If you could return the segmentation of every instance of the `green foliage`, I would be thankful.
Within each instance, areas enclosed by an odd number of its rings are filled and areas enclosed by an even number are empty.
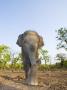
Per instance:
[[[57,37],[56,37],[59,42],[57,45],[57,49],[61,48],[65,48],[63,49],[67,50],[67,29],[65,28],[61,28],[57,30],[57,35],[58,33]]]
[[[10,64],[9,69],[12,70],[19,70],[23,69],[23,64],[19,63],[15,63],[17,64]]]
[[[10,48],[8,46],[4,45],[0,45],[0,54],[8,50]]]
[[[64,62],[66,59],[66,55],[64,53],[60,53],[56,55],[56,60],[59,60],[60,62],[60,66],[63,67],[64,66]]]
[[[67,60],[65,61],[64,62],[64,67],[67,68]]]
[[[1,68],[5,68],[8,61],[10,61],[10,51],[8,46],[4,45],[0,45],[0,68],[3,67]]]
[[[48,51],[45,49],[40,49],[40,55],[41,53],[40,59],[45,61],[45,63],[46,65],[48,61],[49,63],[49,58]]]
[[[21,57],[21,53],[17,53],[17,55],[13,55],[12,61],[10,65],[10,67],[13,71],[13,69],[17,70],[18,69],[19,70],[23,68]]]
[[[65,62],[64,60],[63,67],[61,68],[61,63],[56,63],[56,67],[57,69],[67,69],[67,59]]]
[[[49,65],[41,64],[40,66],[39,64],[38,70],[42,71],[49,70],[49,68],[50,70]]]
[[[20,53],[14,56],[14,53],[13,56],[11,55],[11,53],[10,53],[10,48],[8,46],[5,45],[0,45],[0,69],[12,69],[13,70],[14,69],[14,70],[17,70],[17,69],[19,70],[23,68],[22,61],[21,61],[21,53]],[[12,61],[11,61],[11,58],[12,58]],[[12,57],[13,57],[13,58]]]
[[[47,70],[50,71],[58,70],[59,69],[67,69],[67,59],[66,62],[65,60],[62,68],[61,67],[61,63],[51,64],[53,65],[47,65],[43,64],[39,65],[38,69],[39,71],[43,71],[43,72]]]

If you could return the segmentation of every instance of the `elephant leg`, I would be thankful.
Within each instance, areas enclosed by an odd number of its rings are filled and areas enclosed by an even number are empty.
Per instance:
[[[30,70],[30,66],[28,65],[26,65],[24,70],[25,72],[25,78],[27,81],[29,74]]]
[[[25,72],[25,79],[29,78],[28,77],[28,71],[29,71],[26,66],[24,70]]]
[[[30,84],[33,85],[38,85],[37,74],[37,66],[36,65],[32,65],[31,67],[30,78]]]
[[[37,74],[37,67],[38,66],[34,65],[30,67],[32,68],[29,69],[28,75],[28,78],[25,80],[27,80],[27,84],[32,85],[38,85]]]
[[[27,54],[24,54],[24,62],[23,60],[25,74],[25,78],[27,81],[29,74],[31,65],[30,60]]]

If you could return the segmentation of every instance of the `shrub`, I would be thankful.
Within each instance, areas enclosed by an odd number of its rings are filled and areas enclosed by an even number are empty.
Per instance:
[[[39,66],[38,70],[42,71],[49,70],[49,65],[42,64],[40,65]]]
[[[67,61],[64,61],[64,67],[67,68]]]

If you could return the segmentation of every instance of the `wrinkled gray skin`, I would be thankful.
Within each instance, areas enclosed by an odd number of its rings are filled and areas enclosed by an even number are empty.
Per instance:
[[[30,85],[38,85],[37,74],[37,63],[39,62],[38,55],[38,49],[42,47],[44,45],[43,38],[34,31],[28,31],[24,32],[24,33],[19,35],[18,37],[17,44],[21,47],[22,53],[24,60],[23,60],[25,75],[26,79],[26,83]]]

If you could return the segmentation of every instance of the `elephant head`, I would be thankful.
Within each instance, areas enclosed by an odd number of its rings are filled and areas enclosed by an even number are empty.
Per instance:
[[[43,39],[37,32],[33,31],[28,31],[24,32],[24,33],[19,35],[17,42],[17,43],[22,49],[22,53],[24,54],[22,54],[24,58],[23,62],[24,64],[24,68],[25,72],[26,80],[27,83],[33,85],[37,85],[37,81],[36,77],[37,67],[38,53],[38,49],[42,47],[44,44]]]
[[[28,41],[28,37],[30,39],[31,37],[31,40],[32,40],[36,39],[35,40],[38,45],[38,48],[42,47],[44,44],[43,38],[39,35],[38,34],[37,32],[32,31],[28,31],[24,32],[24,33],[19,35],[18,38],[17,42],[15,43],[21,47],[23,47],[24,43],[26,42],[32,42],[29,40],[30,41]]]
[[[16,44],[20,46],[21,48],[23,44],[23,34],[20,34],[18,37]]]

